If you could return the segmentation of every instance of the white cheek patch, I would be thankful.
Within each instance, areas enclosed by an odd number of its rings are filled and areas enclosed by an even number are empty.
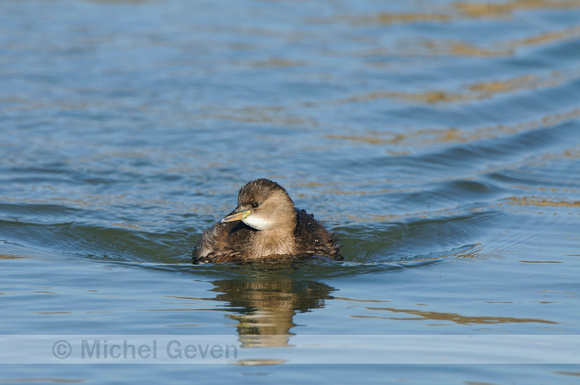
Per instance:
[[[251,214],[251,215],[247,216],[243,221],[245,224],[257,230],[266,230],[270,228],[271,224],[270,222],[266,220],[262,217]]]

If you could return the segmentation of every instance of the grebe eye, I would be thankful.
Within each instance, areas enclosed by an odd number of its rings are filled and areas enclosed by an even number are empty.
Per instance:
[[[252,202],[251,207],[254,208],[258,207],[259,204],[256,202]]]

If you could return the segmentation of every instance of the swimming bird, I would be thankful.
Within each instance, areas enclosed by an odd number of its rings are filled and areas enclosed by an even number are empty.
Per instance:
[[[339,253],[340,247],[333,233],[329,232],[306,211],[296,209],[294,203],[285,189],[275,182],[267,179],[258,179],[249,182],[238,191],[238,204],[235,210],[213,226],[205,230],[195,246],[192,256],[192,264],[209,263],[266,261],[273,261],[320,256],[333,260],[342,260],[343,258]]]

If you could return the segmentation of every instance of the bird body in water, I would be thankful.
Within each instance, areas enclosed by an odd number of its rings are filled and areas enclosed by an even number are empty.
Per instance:
[[[267,260],[277,261],[292,258],[323,257],[333,260],[343,260],[339,253],[340,247],[334,235],[326,229],[304,210],[296,209],[292,200],[284,188],[269,179],[258,179],[248,183],[240,189],[238,196],[238,205],[235,210],[210,228],[205,230],[195,246],[192,257],[193,264],[208,263],[262,261]]]

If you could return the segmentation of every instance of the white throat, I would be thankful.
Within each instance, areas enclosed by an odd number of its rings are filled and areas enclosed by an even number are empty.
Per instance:
[[[267,220],[262,217],[254,215],[250,215],[244,219],[243,222],[244,223],[249,226],[257,230],[267,230],[271,228],[272,224],[271,222]]]

